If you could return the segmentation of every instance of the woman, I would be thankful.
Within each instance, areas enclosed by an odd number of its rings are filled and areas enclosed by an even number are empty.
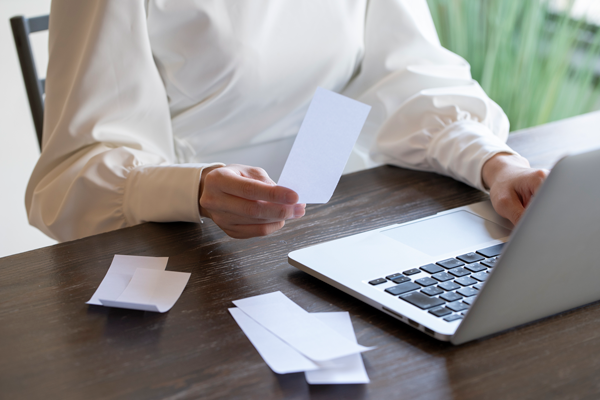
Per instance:
[[[150,0],[80,2],[76,0],[52,1],[43,152],[29,182],[26,199],[30,223],[61,242],[148,221],[201,221],[201,215],[212,219],[230,236],[240,238],[266,235],[283,227],[286,219],[302,217],[305,209],[294,192],[274,184],[317,85],[372,105],[372,110],[345,172],[385,163],[446,174],[483,190],[489,190],[496,211],[516,223],[528,201],[546,176],[546,171],[529,169],[529,163],[505,144],[509,123],[503,112],[470,77],[468,63],[440,46],[425,0],[236,1]]]

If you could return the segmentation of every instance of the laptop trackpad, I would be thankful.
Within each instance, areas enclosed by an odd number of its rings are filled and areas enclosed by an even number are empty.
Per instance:
[[[380,232],[385,235],[404,244],[431,256],[436,256],[466,248],[473,248],[480,244],[509,236],[511,231],[495,223],[465,211],[459,211],[408,224]]]

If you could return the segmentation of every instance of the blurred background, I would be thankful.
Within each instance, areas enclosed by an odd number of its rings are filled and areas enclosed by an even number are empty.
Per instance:
[[[18,253],[56,243],[34,227],[29,226],[24,205],[25,189],[31,173],[39,156],[39,149],[12,34],[9,19],[17,14],[29,17],[48,14],[50,10],[50,0],[0,0],[0,74],[0,257]],[[47,53],[47,32],[39,32],[31,36],[38,74],[42,77],[46,77]]]
[[[589,112],[600,108],[600,87],[598,80],[600,73],[600,0],[428,0],[429,5],[442,45],[463,57],[470,63],[472,75],[481,85],[488,95],[504,109],[511,123],[511,130],[517,130]]]
[[[443,46],[465,58],[471,65],[473,78],[477,80],[488,94],[505,110],[511,123],[511,130],[521,129],[600,109],[600,0],[427,0]],[[24,204],[24,195],[28,179],[39,155],[39,151],[9,22],[10,17],[17,15],[31,17],[50,13],[50,0],[0,0],[0,140],[0,257],[22,252],[56,243],[28,224]],[[40,77],[44,77],[47,63],[47,32],[33,34],[31,38]]]

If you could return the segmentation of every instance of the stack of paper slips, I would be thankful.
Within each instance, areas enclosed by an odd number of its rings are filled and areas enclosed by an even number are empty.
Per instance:
[[[230,312],[236,321],[267,364],[274,372],[280,374],[304,372],[309,384],[363,384],[369,382],[360,353],[372,349],[357,344],[348,312],[316,313],[308,313],[280,292],[276,292],[233,301],[237,308],[229,308]]]
[[[182,293],[188,281],[191,274],[165,270],[169,257],[154,257],[119,255],[115,255],[107,274],[92,297],[86,304],[158,312],[163,313],[171,309]]]

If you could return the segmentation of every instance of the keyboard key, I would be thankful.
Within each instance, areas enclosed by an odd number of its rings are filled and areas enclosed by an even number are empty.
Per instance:
[[[453,275],[457,277],[465,276],[470,274],[470,271],[467,270],[461,267],[458,268],[450,269],[448,272]]]
[[[487,258],[495,257],[496,256],[500,255],[505,244],[506,243],[502,243],[490,247],[479,250],[476,252]]]
[[[414,281],[420,285],[425,286],[430,286],[435,284],[438,283],[437,281],[429,277],[425,277],[416,280]]]
[[[444,269],[437,265],[433,264],[428,264],[421,267],[420,268],[420,269],[431,274],[434,274],[439,272],[444,271]]]
[[[444,318],[445,321],[450,322],[464,318],[458,314],[454,314]]]
[[[448,292],[444,294],[439,297],[449,302],[453,302],[461,299],[463,296],[454,292]]]
[[[472,252],[471,253],[467,253],[463,255],[457,256],[456,258],[466,263],[472,263],[480,261],[484,259],[485,258],[480,255],[476,253]]]
[[[374,280],[369,281],[369,284],[374,285],[378,285],[387,282],[387,280],[383,278],[379,278]]]
[[[447,282],[446,282],[438,284],[438,288],[439,287],[447,291],[452,291],[460,288],[461,286],[453,282],[449,281]]]
[[[395,279],[399,277],[401,277],[404,275],[400,273],[396,273],[391,275],[386,276],[386,279],[391,280]]]
[[[478,272],[486,270],[487,268],[479,263],[473,263],[475,264],[470,264],[465,266],[465,268],[473,272]]]
[[[422,309],[427,309],[435,307],[445,303],[442,299],[435,297],[430,297],[418,292],[414,292],[399,297],[402,299]]]
[[[478,294],[478,291],[474,289],[471,287],[464,287],[456,292],[465,297],[469,297],[474,296]]]
[[[385,289],[385,291],[393,295],[397,295],[409,292],[415,290],[422,288],[418,285],[412,282],[408,282],[393,286]]]
[[[421,290],[421,293],[427,294],[429,296],[435,296],[445,292],[443,290],[437,287],[431,286],[427,287],[426,287]]]
[[[454,276],[451,275],[445,272],[439,272],[439,273],[432,275],[432,277],[441,282],[443,282],[454,279]]]
[[[452,311],[444,307],[438,307],[436,308],[430,309],[429,312],[430,313],[438,317],[441,317],[452,313]]]
[[[488,278],[489,274],[486,272],[479,272],[471,275],[473,278],[481,282],[483,282]]]
[[[418,268],[414,268],[412,269],[408,269],[410,270],[403,271],[403,274],[408,276],[420,273],[421,272]]]
[[[453,281],[463,286],[469,286],[477,283],[477,281],[467,276],[459,278],[458,278]]]
[[[476,297],[473,296],[473,297],[464,298],[463,301],[465,303],[470,306],[475,301]]]
[[[473,285],[472,287],[478,290],[482,290],[481,289],[483,285],[483,283],[478,283],[480,284]]]
[[[492,268],[496,265],[497,261],[497,258],[493,258],[495,259],[489,259],[481,262],[481,264],[482,264],[488,267]]]
[[[447,269],[450,269],[458,267],[465,265],[462,261],[457,260],[453,258],[448,259],[444,260],[435,263]]]
[[[391,280],[393,281],[393,282],[398,284],[411,281],[411,279],[406,276],[402,275],[402,276],[397,277]]]
[[[469,307],[468,305],[462,302],[457,301],[455,302],[446,304],[446,307],[452,310],[452,311],[459,312],[468,309]]]

